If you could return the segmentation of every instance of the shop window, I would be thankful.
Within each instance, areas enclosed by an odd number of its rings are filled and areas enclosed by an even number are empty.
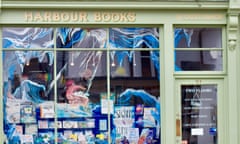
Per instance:
[[[115,75],[112,75],[110,81],[111,85],[111,89],[114,94],[113,98],[113,124],[111,132],[114,136],[116,143],[120,143],[124,141],[129,141],[129,143],[136,143],[141,141],[148,141],[151,143],[157,142],[158,144],[160,141],[160,98],[159,71],[158,67],[155,67],[154,64],[159,65],[159,61],[154,61],[154,59],[151,55],[147,57],[150,63],[146,64],[146,59],[143,55],[142,59],[139,55],[139,57],[135,62],[128,59],[124,59],[128,64],[130,65],[126,66],[122,67],[111,66],[111,72]],[[134,53],[141,55],[146,52],[140,51],[134,51]],[[152,55],[159,53],[156,51],[151,51]],[[144,66],[148,65],[148,71],[144,70]],[[132,69],[133,73],[129,73]],[[135,64],[130,64],[129,63],[133,63]]]
[[[157,28],[149,28],[145,29],[139,28],[114,28],[110,30],[110,46],[118,49],[110,51],[111,59],[111,77],[110,81],[111,87],[111,91],[114,95],[112,99],[113,103],[111,133],[114,142],[119,143],[160,143],[160,87],[159,82],[160,78],[159,46],[159,33]],[[142,50],[135,50],[138,48],[144,48],[157,49],[155,50],[148,51]],[[119,48],[128,48],[126,51]]]
[[[175,71],[223,71],[223,58],[222,37],[222,29],[220,28],[175,28],[174,31],[175,61]]]
[[[3,28],[3,81],[4,127],[4,131],[9,143],[30,143],[39,144],[56,142],[60,144],[69,143],[109,143],[109,139],[113,143],[122,141],[137,142],[143,142],[160,143],[160,73],[159,50],[159,30],[155,28],[64,28]]]

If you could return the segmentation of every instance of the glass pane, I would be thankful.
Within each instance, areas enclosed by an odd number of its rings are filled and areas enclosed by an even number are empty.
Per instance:
[[[52,84],[53,82],[53,52],[43,51],[8,51],[3,53],[3,87],[4,121],[4,131],[6,135],[8,142],[9,143],[13,144],[33,142],[37,144],[43,143],[43,138],[47,136],[48,138],[47,142],[52,143],[54,142],[54,137],[53,131],[46,130],[49,120],[44,118],[53,119],[55,113],[54,110],[54,104],[53,100],[54,96]]]
[[[107,37],[106,29],[90,28],[58,28],[57,31],[57,47],[60,48],[104,48],[106,47],[106,43]]]
[[[109,38],[110,47],[113,48],[159,48],[159,29],[157,28],[110,28],[109,31],[110,31]]]
[[[175,48],[222,48],[222,29],[220,28],[175,28],[174,31],[174,44]]]
[[[106,112],[101,111],[101,97],[106,97],[107,88],[106,71],[106,53],[98,51],[71,51],[67,52],[57,52],[57,75],[58,79],[57,86],[57,98],[58,103],[57,106],[58,128],[58,144],[73,143],[85,143],[90,144],[96,142],[96,136],[100,134],[100,129],[107,130],[107,121],[108,117]],[[104,124],[102,128],[100,124]]]
[[[3,41],[3,48],[52,48],[54,47],[53,36],[53,29],[51,28],[4,28],[2,29]]]
[[[175,70],[178,71],[222,71],[223,69],[223,58],[222,51],[176,51],[175,66]]]
[[[114,77],[135,77],[133,78],[143,77],[147,78],[152,77],[158,77],[159,71],[159,56],[160,52],[158,51],[111,51],[110,53],[111,61],[110,59],[111,65],[111,76]]]
[[[128,58],[124,59],[129,65],[115,66],[111,65],[111,77],[110,82],[112,95],[111,95],[110,99],[114,104],[111,113],[111,117],[113,118],[111,122],[111,133],[112,143],[160,143],[160,103],[159,66],[158,51],[147,52],[145,51],[133,51],[134,54],[138,55],[138,60],[134,61]],[[149,53],[147,59],[151,63],[145,64],[145,54]],[[145,71],[143,67],[148,65],[148,71]]]
[[[217,144],[217,85],[212,84],[214,85],[185,85],[181,86],[182,108],[182,143],[187,144]]]

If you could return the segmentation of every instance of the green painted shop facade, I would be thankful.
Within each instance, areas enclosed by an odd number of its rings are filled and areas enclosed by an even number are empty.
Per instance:
[[[1,84],[0,143],[19,144],[38,144],[57,143],[61,144],[94,143],[120,143],[143,144],[147,143],[176,144],[239,144],[240,99],[239,97],[240,89],[240,2],[236,0],[230,0],[170,1],[143,0],[139,1],[63,1],[30,1],[2,0],[0,4],[1,39],[0,78]]]

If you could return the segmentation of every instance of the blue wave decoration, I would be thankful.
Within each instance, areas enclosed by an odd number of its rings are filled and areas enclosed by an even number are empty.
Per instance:
[[[139,48],[159,48],[159,33],[157,28],[110,28],[109,33],[110,36],[109,41],[110,48],[132,48],[130,49]],[[134,51],[126,51],[122,50],[124,51],[112,51],[111,54],[112,58],[116,57],[117,59],[118,66],[121,67],[123,66],[123,61],[126,56],[128,57],[129,62],[132,62]],[[157,51],[151,51],[151,60],[153,61],[154,65],[158,72],[158,77],[160,73],[159,60],[159,52]]]
[[[179,44],[179,42],[183,39],[187,40],[186,41],[187,48],[188,47],[190,47],[191,43],[191,37],[193,33],[193,29],[180,28],[176,28],[174,31],[174,47],[177,48]]]
[[[158,48],[159,46],[159,33],[157,28],[110,28],[109,31],[110,38],[109,39],[110,47],[113,48]]]
[[[94,28],[90,29],[74,28],[58,28],[57,31],[57,47],[60,48],[105,48],[106,46],[106,29],[100,29]]]
[[[159,100],[156,99],[156,97],[148,93],[144,90],[127,89],[125,91],[120,94],[118,100],[116,100],[120,103],[126,104],[126,105],[130,104],[129,102],[132,97],[136,97],[142,99],[144,103],[145,104],[150,106],[154,106],[156,108],[156,112],[152,114],[156,121],[160,124],[160,104]]]
[[[130,105],[130,103],[129,103],[131,98],[139,98],[143,101],[144,105],[153,107],[157,110],[155,111],[151,111],[151,114],[154,119],[155,119],[156,123],[156,124],[151,121],[145,120],[141,120],[141,123],[145,122],[143,123],[156,127],[156,137],[159,137],[160,133],[160,129],[161,125],[160,126],[161,120],[161,116],[160,111],[161,113],[161,107],[160,102],[157,98],[156,100],[156,96],[154,96],[148,93],[144,90],[139,90],[128,88],[130,89],[127,89],[119,95],[118,100],[117,98],[118,103],[121,103],[125,105]],[[116,129],[114,126],[111,132],[112,143],[115,143],[116,137]],[[138,121],[134,122],[137,124],[138,124]]]
[[[177,48],[181,40],[185,39],[186,41],[187,48],[188,47],[190,47],[191,43],[191,37],[193,33],[193,29],[192,29],[176,28],[174,31],[174,47]],[[175,64],[175,71],[182,71],[182,70],[179,66]],[[176,61],[176,51],[174,54],[174,61]]]
[[[3,48],[53,48],[54,41],[53,40],[53,28],[3,28]]]
[[[17,88],[13,94],[14,97],[19,98],[21,97],[21,99],[26,101],[30,101],[36,104],[38,104],[44,102],[44,101],[41,97],[40,93],[42,92],[44,93],[46,89],[46,87],[45,86],[29,80],[24,80],[23,82],[22,80],[20,87]]]

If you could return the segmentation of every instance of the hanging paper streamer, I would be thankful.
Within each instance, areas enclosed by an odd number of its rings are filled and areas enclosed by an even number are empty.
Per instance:
[[[60,28],[58,29],[57,30],[57,47],[60,48],[105,48],[106,46],[106,29],[91,29],[73,28]]]
[[[158,36],[159,34],[156,28],[113,28],[111,29],[110,30],[110,40],[109,40],[111,49],[112,48],[133,48],[131,49],[138,48],[159,48],[159,41]],[[118,67],[116,71],[117,73],[122,75],[126,75],[123,65],[123,61],[126,56],[128,57],[129,62],[132,62],[134,51],[112,51],[111,54],[112,61],[114,61],[114,57],[116,57]],[[158,63],[159,65],[159,60],[157,60],[155,56],[158,55],[158,52],[154,52],[151,54],[151,58],[154,63],[156,67]],[[155,68],[157,68],[158,72],[159,70],[159,66]]]
[[[83,51],[81,52],[76,52],[72,53],[74,65],[74,67],[77,67],[78,71],[78,73],[76,75],[85,79],[88,81],[86,93],[88,93],[92,84],[92,81],[94,78],[98,69],[99,65],[101,61],[102,53],[101,51]],[[71,71],[71,67],[69,67],[69,71]]]
[[[53,29],[51,28],[3,28],[3,48],[52,48],[53,46]]]
[[[64,48],[105,48],[106,46],[106,29],[95,29],[69,28],[59,28],[57,31],[57,47]],[[88,81],[86,93],[88,92],[92,84],[92,81],[96,74],[99,64],[101,60],[102,52],[100,51],[83,51],[81,52],[73,52],[69,54],[69,58],[71,61],[69,66],[68,64],[68,68],[69,72],[74,67],[78,69],[78,74],[77,74],[73,76],[85,78]]]
[[[86,31],[80,28],[72,29],[74,28],[60,28],[58,29],[58,33],[57,37],[61,39],[60,43],[57,43],[57,47],[64,48],[72,48],[74,44],[82,40],[86,34]]]
[[[3,28],[3,48],[52,48],[53,46],[53,29],[51,28]],[[49,65],[52,65],[54,57],[53,56],[53,52],[47,51],[41,52],[43,51],[16,51],[12,52],[12,51],[3,54],[4,63],[3,64],[3,68],[8,71],[5,71],[4,76],[6,78],[12,79],[14,74],[12,73],[17,72],[22,72],[25,64],[30,61],[31,58],[35,58],[35,57],[39,58],[39,62],[42,62],[45,56],[47,55],[49,60]],[[16,69],[20,67],[21,71]]]

